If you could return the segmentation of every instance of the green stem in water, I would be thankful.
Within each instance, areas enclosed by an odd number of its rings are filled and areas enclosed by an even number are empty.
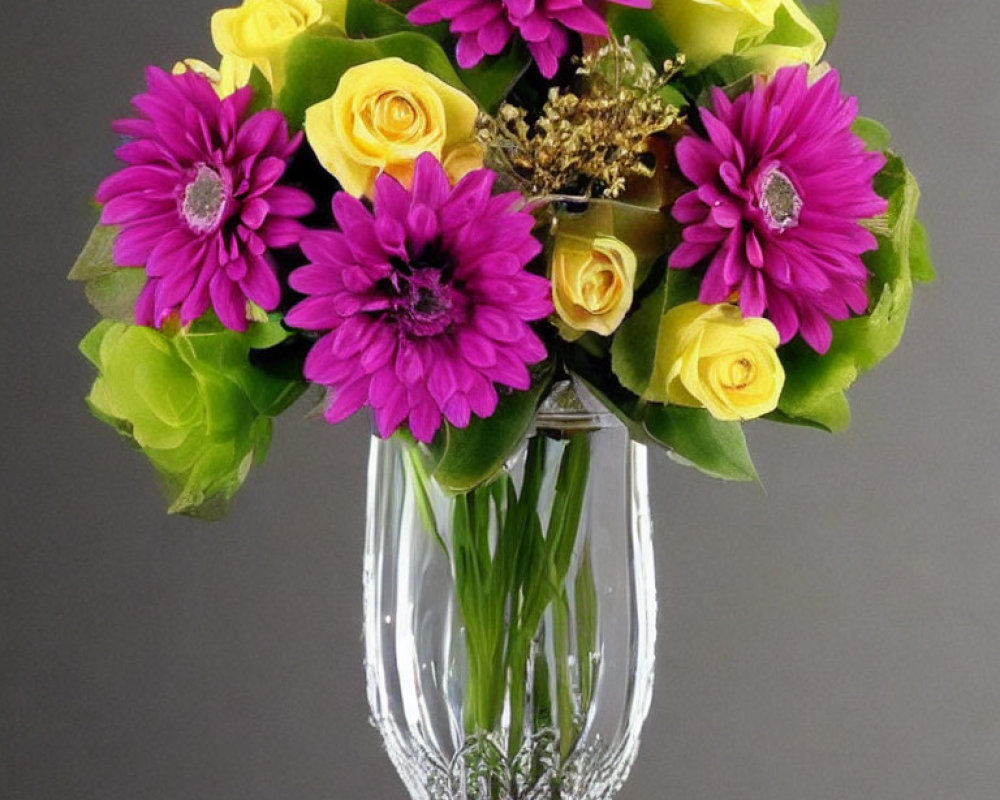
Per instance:
[[[468,676],[463,722],[468,735],[498,731],[506,699],[510,717],[506,756],[513,760],[524,743],[529,660],[535,657],[531,729],[539,731],[558,723],[561,756],[567,758],[575,742],[574,696],[569,661],[571,645],[570,613],[565,584],[579,533],[590,465],[590,445],[586,432],[570,434],[563,440],[547,528],[543,533],[540,503],[547,470],[547,453],[554,440],[542,430],[529,440],[520,494],[509,475],[453,498],[451,526],[451,557],[457,597],[464,625]],[[418,511],[425,526],[448,552],[434,518],[428,476],[419,453],[414,448],[408,453]],[[554,664],[549,664],[542,653],[531,655],[546,610],[551,607]],[[582,642],[580,629],[576,630],[578,647]],[[491,530],[495,532],[495,542],[491,545]]]

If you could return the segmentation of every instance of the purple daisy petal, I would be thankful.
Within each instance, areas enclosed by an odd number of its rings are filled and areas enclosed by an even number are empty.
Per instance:
[[[190,73],[171,75],[152,66],[146,72],[148,90],[132,100],[140,117],[116,122],[113,129],[132,139],[116,151],[128,166],[104,180],[97,191],[104,223],[122,226],[113,246],[113,257],[120,266],[145,267],[148,281],[137,302],[136,319],[142,324],[159,326],[175,311],[186,325],[212,306],[225,326],[237,330],[246,329],[248,300],[270,311],[280,302],[280,287],[267,254],[268,248],[293,246],[303,235],[298,219],[315,209],[311,197],[297,189],[277,185],[300,138],[289,138],[286,122],[280,112],[266,111],[248,115],[253,91],[246,87],[221,100],[205,77]]]
[[[587,0],[426,0],[414,7],[406,16],[414,25],[426,25],[448,20],[451,33],[458,35],[456,58],[460,67],[467,69],[475,66],[487,55],[497,55],[504,49],[515,30],[527,46],[543,77],[552,78],[558,70],[560,60],[568,50],[568,30],[584,35],[608,37],[608,28],[602,14]],[[647,9],[652,8],[652,0],[610,0],[621,5]]]
[[[306,297],[289,311],[285,321],[294,327],[325,332],[306,357],[305,377],[328,388],[334,398],[326,419],[339,420],[366,404],[371,408],[379,435],[388,436],[405,424],[419,441],[430,441],[444,420],[455,426],[466,426],[473,416],[487,417],[498,404],[495,384],[526,390],[531,380],[527,366],[547,357],[544,345],[528,324],[552,314],[549,282],[524,268],[541,250],[531,235],[533,217],[515,206],[514,196],[489,194],[496,176],[488,170],[475,171],[451,188],[442,166],[430,153],[418,157],[409,191],[385,173],[377,179],[371,208],[342,192],[333,199],[335,220],[344,232],[308,231],[301,246],[310,263],[292,272],[288,283]]]
[[[807,344],[824,354],[832,341],[831,321],[866,311],[868,273],[860,256],[878,246],[875,237],[859,223],[864,219],[886,212],[887,203],[874,192],[874,178],[885,162],[880,154],[867,152],[862,141],[849,129],[857,114],[857,100],[841,96],[839,75],[833,70],[810,87],[805,66],[782,68],[768,82],[758,76],[752,90],[730,100],[721,90],[712,93],[712,107],[700,114],[707,138],[690,132],[675,147],[680,171],[697,187],[674,203],[673,217],[684,226],[681,243],[668,258],[670,267],[684,269],[709,260],[699,295],[702,302],[724,302],[737,290],[744,316],[770,316],[784,343],[800,332]]]

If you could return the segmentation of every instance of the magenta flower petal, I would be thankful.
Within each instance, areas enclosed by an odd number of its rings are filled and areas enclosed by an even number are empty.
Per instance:
[[[426,0],[413,8],[406,17],[414,25],[426,25],[448,20],[451,33],[458,35],[456,58],[461,67],[467,69],[476,65],[487,55],[498,55],[506,46],[515,30],[528,45],[528,49],[545,79],[552,78],[558,70],[560,59],[566,54],[569,45],[568,30],[579,34],[608,37],[607,25],[594,0]],[[652,7],[652,0],[610,0],[621,5],[647,9]]]
[[[841,95],[838,73],[832,70],[810,87],[807,66],[780,69],[770,81],[758,78],[752,90],[730,100],[720,91],[713,92],[712,109],[700,112],[707,138],[691,132],[678,143],[676,153],[679,169],[698,188],[680,198],[673,207],[673,217],[684,226],[682,243],[670,255],[669,266],[684,270],[708,259],[709,263],[699,294],[701,302],[723,302],[736,293],[745,316],[770,316],[784,343],[799,333],[816,352],[825,353],[833,340],[830,322],[866,311],[868,273],[860,256],[878,246],[874,237],[859,222],[886,212],[888,203],[874,192],[874,177],[884,164],[884,156],[866,151],[863,142],[849,129],[857,115],[857,101]]]
[[[264,111],[248,116],[251,92],[247,87],[221,100],[204,77],[191,73],[174,76],[152,67],[147,70],[147,91],[132,101],[141,118],[115,122],[114,130],[133,139],[117,149],[117,156],[129,166],[108,177],[97,190],[96,199],[103,204],[102,222],[122,226],[113,246],[113,258],[122,267],[145,267],[147,283],[136,305],[136,322],[159,327],[168,316],[179,312],[184,325],[213,307],[223,324],[238,331],[246,328],[248,301],[270,311],[280,302],[280,289],[268,250],[296,245],[303,231],[298,219],[314,210],[313,200],[301,190],[277,184],[301,137],[289,137],[286,121],[278,111]]]
[[[442,165],[429,153],[418,157],[410,191],[384,173],[376,180],[371,208],[341,192],[331,204],[340,232],[309,231],[301,244],[310,263],[292,272],[289,283],[306,297],[285,316],[288,325],[325,332],[306,358],[305,377],[328,388],[333,399],[326,418],[336,422],[364,405],[371,407],[379,435],[387,436],[405,424],[419,441],[430,441],[444,420],[455,426],[467,426],[472,416],[489,417],[499,402],[495,384],[525,390],[531,383],[527,366],[545,359],[546,348],[527,324],[552,314],[549,281],[526,271],[526,265],[541,249],[531,234],[533,218],[503,195],[498,209],[489,190],[496,176],[487,169],[471,173],[451,189]]]

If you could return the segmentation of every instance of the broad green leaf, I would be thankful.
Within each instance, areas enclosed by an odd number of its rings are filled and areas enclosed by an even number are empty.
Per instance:
[[[387,3],[376,0],[348,0],[346,12],[346,30],[348,37],[353,39],[378,37],[393,33],[415,30],[415,26],[408,22],[405,15]]]
[[[850,411],[845,395],[842,393],[838,395],[830,395],[831,407],[829,413],[832,419],[836,410],[836,405],[840,404],[842,413],[846,414],[848,418],[847,422],[837,424],[841,426],[835,429],[828,424],[822,424],[817,421],[809,419],[792,417],[778,410],[765,415],[761,418],[769,421],[799,427],[803,427],[830,433],[846,427],[849,423]]]
[[[277,99],[276,106],[285,115],[293,129],[301,128],[307,108],[332,96],[343,74],[352,67],[372,61],[395,56],[428,71],[447,83],[461,90],[466,89],[444,51],[436,42],[424,35],[411,32],[403,32],[372,39],[354,40],[324,34],[322,30],[311,30],[297,37],[290,46],[286,55],[286,82]]]
[[[916,218],[913,225],[910,247],[910,265],[913,281],[925,283],[935,280],[936,274],[931,261],[928,237],[925,226]]]
[[[852,131],[864,141],[869,151],[887,151],[891,143],[891,135],[888,129],[878,121],[863,117],[857,117],[851,127]]]
[[[89,280],[85,286],[85,294],[89,302],[104,318],[124,322],[133,322],[135,315],[134,310],[136,300],[146,281],[145,271],[141,268],[116,268],[114,271]]]
[[[112,253],[112,247],[114,239],[118,232],[118,227],[98,224],[92,231],[82,251],[67,276],[68,280],[87,281],[101,277],[118,269],[113,260]]]
[[[516,391],[501,397],[495,413],[487,419],[473,417],[468,426],[461,429],[445,424],[430,449],[442,451],[433,476],[443,488],[452,492],[466,492],[485,482],[497,474],[506,460],[529,430],[540,399],[548,387],[549,377],[547,373],[544,378],[538,379],[528,391]]]
[[[271,85],[257,67],[253,67],[250,73],[248,85],[252,88],[253,96],[250,108],[250,113],[255,113],[264,110],[269,109],[273,107],[273,95]]]
[[[291,334],[282,324],[283,315],[276,313],[267,314],[267,321],[251,325],[247,332],[247,344],[250,349],[268,349],[286,340]]]
[[[750,482],[759,480],[751,459],[741,425],[737,422],[718,421],[705,410],[701,409],[656,405],[648,407],[645,418],[645,428],[654,439],[669,450],[671,457],[694,467],[711,476],[726,480]]]
[[[708,85],[704,87],[707,92],[716,86],[726,87],[730,91],[742,91],[744,86],[749,89],[751,82],[751,77],[755,70],[755,64],[750,60],[738,55],[727,55],[717,60],[708,68],[702,74],[710,79]],[[703,101],[698,105],[705,105]]]
[[[140,268],[122,268],[115,264],[112,253],[113,243],[119,228],[98,224],[92,231],[85,246],[68,275],[68,279],[85,283],[84,292],[89,303],[105,318],[125,322],[133,322],[135,301],[145,282],[145,271]]]
[[[525,73],[531,64],[531,56],[518,37],[516,37],[503,53],[495,57],[487,56],[478,64],[470,69],[460,70],[461,79],[484,110],[493,113],[502,101]]]
[[[828,2],[818,3],[810,2],[802,3],[803,10],[809,16],[820,31],[828,45],[834,40],[838,30],[840,17],[839,0],[828,0]]]
[[[667,278],[665,272],[663,281],[620,326],[614,337],[611,349],[612,369],[624,387],[640,396],[647,390],[653,370],[661,319],[664,313],[667,296]]]
[[[653,370],[658,340],[659,329],[662,316],[671,308],[697,299],[699,287],[698,277],[690,270],[666,270],[663,282],[620,327],[614,338],[611,351],[612,357],[612,369],[623,386],[638,396],[643,395],[648,387]]]
[[[800,404],[795,407],[796,417],[779,408],[766,417],[772,421],[814,428],[832,433],[843,431],[850,425],[851,419],[850,407],[845,392],[835,392],[827,395],[805,396]],[[853,382],[854,377],[844,378]]]
[[[417,26],[408,21],[405,14],[391,4],[377,0],[348,0],[346,14],[347,35],[353,39],[374,38],[401,32],[419,32],[444,45],[449,36],[447,21],[431,25]]]
[[[665,61],[674,59],[677,54],[677,49],[660,20],[648,10],[619,5],[612,5],[607,10],[607,21],[609,27],[619,40],[628,35],[641,42],[646,48],[654,62],[659,66]]]
[[[701,284],[701,280],[694,270],[686,269],[682,270],[670,269],[667,273],[667,294],[665,310],[671,309],[679,305],[697,300]]]
[[[231,375],[232,380],[238,383],[253,407],[259,414],[271,417],[278,416],[295,402],[307,388],[308,384],[302,379],[294,380],[283,379],[273,374],[253,367],[248,364]]]

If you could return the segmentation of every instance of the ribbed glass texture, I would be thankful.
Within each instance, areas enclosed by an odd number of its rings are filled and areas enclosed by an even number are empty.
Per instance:
[[[656,603],[645,451],[609,413],[548,408],[538,416],[533,433],[490,484],[465,494],[446,493],[431,479],[426,454],[401,438],[372,440],[369,468],[368,524],[364,579],[367,688],[374,722],[383,735],[389,755],[415,800],[605,800],[618,792],[634,761],[652,694]]]

